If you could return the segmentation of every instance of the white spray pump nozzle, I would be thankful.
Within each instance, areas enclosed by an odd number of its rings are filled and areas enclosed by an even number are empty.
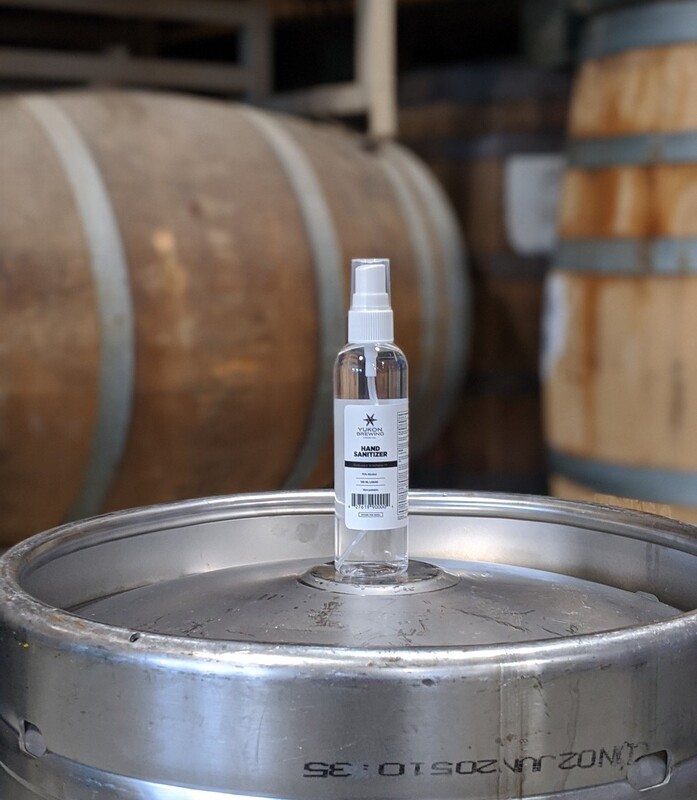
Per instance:
[[[352,308],[390,308],[388,289],[388,280],[387,276],[389,267],[384,261],[370,261],[354,260],[353,264],[354,278],[354,285],[352,295]]]
[[[393,326],[393,314],[390,303],[389,259],[353,259],[352,264],[352,288],[351,305],[348,317],[348,342],[355,343],[392,342],[394,338]]]

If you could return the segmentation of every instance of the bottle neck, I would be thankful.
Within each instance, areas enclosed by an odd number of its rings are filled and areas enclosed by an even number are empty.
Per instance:
[[[380,342],[389,343],[394,342],[394,330],[393,313],[391,309],[350,309],[348,316],[348,343],[353,344],[364,344]]]

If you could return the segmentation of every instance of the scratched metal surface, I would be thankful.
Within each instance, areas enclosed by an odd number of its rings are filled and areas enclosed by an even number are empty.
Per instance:
[[[459,647],[545,640],[652,623],[678,616],[680,611],[645,595],[565,575],[507,565],[451,561],[437,562],[453,579],[452,585],[443,587],[435,580],[432,589],[399,593],[387,598],[382,594],[346,594],[339,587],[319,592],[313,582],[302,578],[315,564],[311,560],[228,568],[175,578],[96,600],[79,609],[84,618],[139,631],[216,640],[353,647],[455,646]]]

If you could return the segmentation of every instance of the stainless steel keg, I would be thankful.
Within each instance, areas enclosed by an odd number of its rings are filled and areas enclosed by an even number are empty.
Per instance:
[[[56,529],[18,545],[0,560],[0,797],[4,800],[154,800],[210,800],[251,795],[278,798],[423,798],[603,800],[695,800],[697,786],[697,530],[662,517],[548,499],[490,495],[415,493],[412,497],[410,572],[397,582],[350,583],[337,580],[329,563],[333,548],[332,496],[321,491],[218,498],[113,514]]]

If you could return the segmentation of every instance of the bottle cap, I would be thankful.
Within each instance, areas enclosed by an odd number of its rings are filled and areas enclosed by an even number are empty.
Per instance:
[[[351,304],[348,316],[348,343],[394,342],[394,330],[393,315],[390,299],[390,259],[352,259]]]

